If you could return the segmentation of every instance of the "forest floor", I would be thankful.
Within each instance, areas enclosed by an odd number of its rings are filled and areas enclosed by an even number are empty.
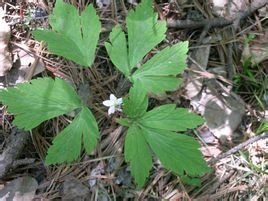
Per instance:
[[[11,70],[0,78],[1,88],[9,86],[39,77],[60,77],[74,84],[81,96],[89,93],[95,98],[92,110],[100,128],[101,138],[97,151],[90,157],[83,154],[77,161],[68,165],[44,166],[44,158],[52,140],[71,120],[69,116],[61,116],[43,123],[29,133],[14,128],[12,114],[7,114],[5,105],[1,107],[1,127],[0,140],[1,144],[0,183],[0,200],[8,200],[15,195],[14,189],[21,189],[21,196],[27,200],[155,200],[265,200],[268,196],[268,108],[268,0],[241,1],[213,0],[208,1],[186,0],[154,1],[154,8],[161,20],[167,20],[168,28],[165,41],[160,44],[157,50],[180,41],[189,41],[189,50],[187,62],[188,68],[182,76],[184,83],[178,90],[168,93],[165,99],[155,100],[152,104],[174,103],[202,115],[207,123],[194,130],[189,130],[188,134],[196,138],[201,144],[201,150],[205,159],[212,168],[212,172],[203,176],[199,186],[187,185],[176,175],[163,169],[159,163],[155,164],[143,189],[137,189],[127,164],[123,158],[124,128],[116,123],[115,117],[108,116],[106,107],[101,104],[112,94],[122,98],[126,93],[126,89],[122,88],[124,77],[115,69],[106,52],[104,42],[108,40],[109,33],[116,24],[123,24],[129,10],[135,8],[137,1],[101,0],[93,2],[102,23],[102,28],[95,61],[91,68],[81,69],[75,63],[49,53],[39,42],[33,39],[31,32],[37,28],[49,28],[48,16],[53,10],[54,2],[47,0],[33,0],[19,1],[0,1],[0,5],[5,11],[4,18],[11,28],[11,37],[8,42],[13,59]],[[90,1],[70,0],[69,2],[82,10]],[[0,65],[0,74],[7,69],[1,69],[3,65]]]

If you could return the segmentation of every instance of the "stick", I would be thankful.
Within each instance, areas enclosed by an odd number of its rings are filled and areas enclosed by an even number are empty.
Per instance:
[[[201,28],[206,26],[210,28],[221,27],[222,27],[233,24],[235,29],[237,29],[240,22],[242,20],[249,16],[255,12],[259,9],[263,7],[267,4],[268,4],[268,0],[257,0],[252,2],[248,9],[242,12],[238,12],[236,16],[231,19],[226,19],[222,17],[215,18],[211,19],[206,19],[201,21],[183,20],[177,20],[169,19],[167,20],[167,24],[169,28],[188,29],[194,29]]]
[[[211,159],[208,163],[209,165],[213,165],[219,161],[220,160],[227,157],[232,154],[236,153],[237,152],[248,145],[258,141],[262,139],[268,138],[268,132],[266,132],[260,135],[255,136],[244,142],[234,147],[228,151],[220,155],[215,158]]]
[[[170,28],[187,29],[194,29],[201,28],[207,26],[211,28],[214,27],[223,27],[229,25],[231,25],[233,22],[222,17],[218,17],[220,18],[206,19],[205,19],[201,21],[185,20],[181,20],[167,19],[167,26]]]

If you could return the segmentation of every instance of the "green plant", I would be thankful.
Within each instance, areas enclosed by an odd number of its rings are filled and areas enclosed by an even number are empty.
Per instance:
[[[202,157],[201,153],[198,149],[200,146],[198,142],[192,137],[175,132],[184,132],[189,128],[194,128],[203,123],[203,119],[193,113],[189,113],[187,109],[181,108],[176,108],[176,105],[172,104],[162,105],[147,112],[148,102],[148,98],[144,89],[136,83],[129,91],[129,97],[124,99],[123,110],[127,117],[122,119],[118,119],[118,122],[123,125],[128,127],[127,135],[125,141],[125,160],[130,162],[131,171],[138,185],[142,187],[152,167],[152,162],[151,149],[160,160],[164,167],[182,176],[186,173],[186,175],[195,176],[201,175],[210,170]]]
[[[87,154],[90,154],[95,147],[99,136],[98,126],[94,117],[91,112],[83,103],[72,87],[63,80],[58,78],[54,80],[50,78],[40,78],[27,83],[20,84],[14,88],[9,88],[0,92],[0,99],[4,104],[8,105],[8,111],[14,114],[15,118],[13,122],[18,128],[23,128],[27,130],[34,128],[44,121],[70,112],[74,110],[79,111],[72,123],[59,133],[53,141],[53,145],[49,148],[45,161],[47,165],[65,162],[71,162],[79,157],[81,150],[81,142],[83,144]],[[73,6],[65,3],[61,0],[57,0],[53,13],[49,18],[49,22],[53,30],[37,30],[32,33],[36,39],[45,41],[50,51],[56,54],[64,57],[84,66],[90,66],[94,60],[95,51],[100,31],[100,21],[92,5],[88,6],[79,16],[78,10]]]
[[[244,56],[242,56],[242,60],[241,70],[235,75],[233,79],[235,86],[234,85],[235,91],[236,93],[240,94],[247,103],[258,106],[262,109],[265,110],[267,103],[267,87],[268,79],[266,75],[265,69],[259,64],[254,64],[254,59],[251,54],[249,50],[249,43],[253,41],[256,36],[255,34],[250,34],[245,38],[244,45],[244,53],[245,51]]]
[[[31,81],[30,83],[25,83],[17,85],[16,87],[1,91],[0,96],[1,103],[8,105],[8,111],[16,116],[13,124],[20,128],[28,130],[34,128],[44,121],[75,110],[79,111],[77,115],[70,125],[67,126],[64,130],[59,133],[53,141],[53,145],[49,149],[46,158],[46,165],[66,162],[64,161],[70,162],[78,158],[81,150],[81,140],[88,155],[90,154],[96,145],[99,137],[99,133],[96,121],[90,110],[84,105],[72,87],[63,80],[58,78],[54,80],[50,78],[40,78]]]
[[[268,132],[268,121],[266,120],[265,120],[261,122],[259,126],[258,126],[256,130],[256,134],[260,134],[266,132]]]
[[[163,105],[148,111],[148,93],[159,95],[176,89],[182,81],[176,76],[184,70],[188,47],[188,42],[182,42],[161,50],[148,61],[143,64],[142,59],[158,44],[165,39],[166,23],[157,21],[158,15],[153,11],[152,1],[145,0],[134,10],[130,11],[126,21],[128,33],[128,41],[120,26],[116,26],[112,31],[109,37],[110,42],[105,43],[108,54],[115,65],[133,84],[127,97],[123,99],[123,108],[124,117],[116,120],[121,124],[128,127],[125,143],[125,160],[130,163],[131,171],[138,185],[143,186],[152,166],[152,151],[160,160],[164,167],[182,176],[183,180],[189,183],[198,183],[194,177],[202,175],[209,170],[199,150],[200,145],[194,138],[177,132],[184,132],[188,129],[192,129],[203,123],[203,119],[183,108],[178,108],[173,104]],[[85,106],[71,86],[62,79],[40,78],[27,83],[21,84],[16,87],[1,91],[0,100],[8,106],[8,111],[14,114],[15,118],[13,122],[17,127],[29,130],[37,126],[42,122],[60,115],[75,111],[77,114],[73,121],[53,139],[53,145],[49,148],[46,160],[46,165],[73,161],[78,157],[81,151],[81,144],[83,144],[87,154],[90,154],[97,144],[99,133],[96,121],[90,110]],[[49,19],[52,30],[39,30],[32,32],[36,39],[45,41],[50,51],[85,66],[90,66],[94,60],[94,55],[100,29],[99,21],[92,6],[88,6],[80,15],[75,7],[65,4],[62,0],[58,0],[52,14]],[[122,99],[112,95],[109,101],[104,101],[112,114],[116,110],[121,110],[120,106]]]
[[[101,24],[94,8],[92,5],[87,6],[84,11],[83,10],[79,16],[79,11],[73,6],[69,4],[64,3],[63,0],[57,0],[52,14],[49,17],[49,23],[53,30],[36,30],[32,32],[36,40],[45,41],[48,46],[49,51],[57,55],[62,56],[84,66],[91,66],[94,60],[95,56],[95,51],[99,37],[101,26]]]
[[[261,66],[258,65],[254,67],[252,67],[251,60],[247,59],[243,65],[243,69],[242,72],[238,73],[234,76],[235,90],[236,93],[240,94],[247,103],[257,106],[264,110],[265,110],[267,103],[267,85],[268,79],[264,70]]]
[[[176,89],[182,81],[175,76],[185,69],[185,61],[187,57],[188,47],[188,42],[182,42],[166,48],[159,52],[148,61],[141,65],[142,60],[146,54],[154,48],[158,44],[165,39],[165,33],[167,29],[166,22],[157,20],[158,16],[153,10],[152,5],[152,1],[148,1],[144,1],[139,5],[137,7],[135,11],[131,9],[126,19],[126,24],[128,36],[128,40],[127,41],[124,33],[119,25],[114,27],[109,37],[110,42],[106,42],[105,45],[110,58],[119,71],[120,71],[133,83],[140,82],[142,87],[148,92],[156,94],[162,94],[166,91],[171,91]]]
[[[128,117],[117,121],[121,124],[128,127],[125,143],[125,160],[130,162],[131,170],[138,185],[142,186],[146,179],[152,166],[152,158],[150,150],[154,152],[160,160],[164,167],[182,176],[186,171],[186,175],[196,176],[201,175],[209,170],[199,150],[199,144],[192,138],[186,135],[177,134],[178,131],[183,132],[190,128],[194,128],[203,123],[203,119],[195,114],[189,113],[186,109],[178,108],[172,104],[161,106],[147,112],[148,102],[147,92],[152,93],[157,95],[174,90],[180,85],[181,80],[175,76],[185,70],[188,47],[188,42],[182,42],[166,48],[160,51],[144,64],[141,64],[144,57],[151,49],[162,41],[165,37],[166,27],[166,23],[157,21],[158,15],[152,10],[152,1],[143,1],[135,10],[130,11],[126,19],[126,23],[128,36],[128,41],[120,26],[116,26],[110,34],[109,38],[110,42],[105,43],[107,51],[113,63],[134,85],[130,90],[128,98],[124,99],[123,106],[123,113]]]

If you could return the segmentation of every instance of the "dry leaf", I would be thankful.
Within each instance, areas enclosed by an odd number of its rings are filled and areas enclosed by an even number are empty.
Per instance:
[[[0,78],[0,89],[3,88],[10,86],[14,86],[19,83],[25,82],[27,80],[27,76],[28,76],[33,67],[32,65],[33,65],[36,59],[34,55],[28,52],[21,49],[22,48],[18,48],[13,50],[15,55],[18,57],[14,63],[13,68],[9,71],[5,77]],[[33,76],[38,74],[44,71],[45,69],[44,64],[40,58],[38,62],[36,65],[35,70],[33,74]]]
[[[223,17],[227,17],[234,18],[237,14],[239,12],[244,11],[247,7],[248,1],[246,0],[231,0],[233,1],[225,0],[211,0],[213,6],[212,7],[213,12],[219,16]]]
[[[240,123],[245,112],[244,103],[235,93],[223,91],[226,93],[221,92],[222,88],[218,86],[217,82],[214,78],[204,80],[202,76],[193,73],[189,73],[186,78],[184,87],[186,91],[185,96],[186,98],[191,100],[191,104],[197,112],[201,114],[205,118],[207,126],[214,135],[219,138],[223,136],[229,137]],[[197,49],[191,54],[192,62],[189,67],[192,70],[196,70],[206,72],[207,65],[210,51],[210,46],[206,45],[205,47],[201,47]],[[205,41],[207,44],[210,40],[214,40],[213,38],[211,39],[207,38]],[[205,82],[205,87],[203,88],[204,84]],[[224,75],[223,73],[220,74]]]
[[[202,147],[201,150],[202,154],[206,157],[216,157],[223,152],[218,148],[215,146],[204,146],[206,147]]]
[[[0,7],[0,28],[1,26],[0,33],[0,76],[5,76],[7,72],[11,69],[12,65],[12,58],[8,48],[8,44],[10,39],[10,28],[3,18],[3,16],[2,18],[4,12]]]

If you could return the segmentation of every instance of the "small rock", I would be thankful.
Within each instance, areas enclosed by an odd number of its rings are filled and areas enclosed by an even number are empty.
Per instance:
[[[21,177],[11,181],[11,182],[4,186],[4,188],[0,190],[0,200],[3,201],[28,201],[33,200],[36,190],[38,186],[37,182],[34,178],[27,176],[23,177]]]

